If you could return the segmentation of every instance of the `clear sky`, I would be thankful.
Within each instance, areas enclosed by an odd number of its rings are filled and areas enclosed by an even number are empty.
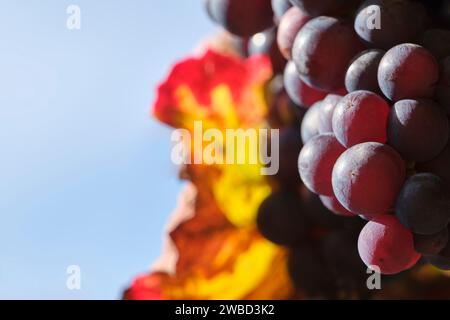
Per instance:
[[[177,171],[170,161],[170,131],[150,118],[148,114],[156,83],[164,77],[173,62],[189,53],[201,39],[215,29],[204,13],[201,0],[0,0],[0,299],[116,299],[135,275],[145,271],[160,252],[164,224],[175,205],[177,194],[182,186],[176,179]],[[81,7],[81,31],[69,31],[66,27],[66,9],[71,3]],[[71,291],[66,288],[66,267],[78,264],[81,268],[81,291]]]

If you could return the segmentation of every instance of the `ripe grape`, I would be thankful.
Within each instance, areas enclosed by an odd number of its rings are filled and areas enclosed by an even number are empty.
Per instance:
[[[284,76],[284,82],[285,88],[290,98],[298,105],[306,108],[310,107],[315,103],[323,99],[327,94],[326,92],[320,91],[311,87],[301,80],[297,71],[295,64],[290,60],[285,67]]]
[[[334,94],[330,94],[325,97],[322,103],[320,109],[319,120],[319,124],[318,128],[320,133],[332,133],[333,131],[332,124],[332,120],[335,108],[342,98],[342,96]]]
[[[396,274],[408,269],[415,265],[420,258],[420,254],[415,251],[412,233],[401,224],[395,216],[387,215],[381,215],[376,218],[365,225],[360,234],[358,241],[358,250],[361,258],[368,267],[373,266],[377,266],[382,274]]]
[[[356,216],[355,214],[351,212],[344,208],[336,198],[335,196],[326,196],[320,195],[320,199],[322,203],[327,209],[336,214],[341,216],[345,216],[352,217]]]
[[[438,29],[429,29],[420,35],[419,44],[421,45],[430,51],[434,55],[437,60],[440,60],[450,55],[450,30]]]
[[[309,15],[314,17],[324,15],[333,15],[343,13],[348,11],[360,0],[291,0],[291,3],[300,8]]]
[[[402,224],[416,234],[429,235],[437,233],[448,226],[450,219],[450,211],[449,200],[443,180],[437,176],[427,173],[421,173],[410,177],[406,182],[398,197],[395,208],[396,215]]]
[[[440,79],[437,87],[436,94],[437,101],[444,107],[448,115],[450,115],[450,56],[449,56],[442,60],[440,69],[441,71]]]
[[[249,55],[266,55],[270,58],[274,74],[282,73],[287,62],[282,55],[280,51],[276,42],[276,36],[277,32],[275,28],[271,28],[263,32],[258,33],[251,37],[249,41],[248,48]]]
[[[300,199],[297,194],[281,191],[276,191],[263,201],[259,208],[257,218],[257,225],[259,230],[264,237],[273,242],[280,245],[294,245],[303,239],[306,235],[308,228],[307,222],[302,215],[302,205]]]
[[[328,133],[315,136],[304,146],[300,153],[298,161],[299,172],[303,182],[311,191],[321,195],[332,196],[333,192],[331,181],[331,177],[334,164],[338,158],[345,150],[332,133]]]
[[[342,145],[348,148],[360,143],[367,142],[374,142],[385,143],[387,140],[387,124],[390,108],[386,101],[376,94],[369,91],[356,91],[347,95],[340,101],[335,110],[333,115],[332,124],[333,130],[337,138]]]
[[[346,72],[345,83],[346,88],[348,92],[351,92],[359,90],[367,90],[378,94],[382,94],[378,84],[377,74],[380,62],[385,53],[385,51],[374,49],[370,50],[367,50],[356,56]]]
[[[272,7],[276,20],[280,20],[283,15],[287,12],[292,5],[289,0],[271,0],[271,3]]]
[[[422,163],[416,163],[416,170],[420,172],[425,172],[432,173],[438,176],[443,179],[446,183],[450,183],[450,144],[448,144],[439,156],[428,162]]]
[[[301,135],[303,143],[305,144],[313,137],[319,133],[319,120],[321,108],[322,101],[319,101],[310,107],[305,114],[303,120],[301,124]]]
[[[280,50],[283,55],[286,59],[290,60],[292,55],[291,54],[292,49],[295,38],[299,31],[310,19],[310,17],[297,7],[292,7],[285,13],[281,19],[278,27],[277,42]]]
[[[436,255],[445,248],[449,240],[449,236],[448,229],[444,227],[444,229],[435,234],[427,235],[423,235],[415,234],[413,235],[414,241],[414,246],[416,251],[422,254],[431,255]]]
[[[449,122],[442,108],[434,102],[430,100],[414,100],[410,99],[398,101],[392,108],[389,116],[388,127],[388,141],[406,160],[422,162],[430,161],[439,155],[443,150],[447,143],[449,136]]]
[[[372,215],[385,213],[393,206],[404,182],[406,172],[405,165],[399,154],[389,146],[374,142],[368,142],[354,146],[346,151],[340,156],[335,165],[332,174],[332,183],[335,196],[344,207],[353,213],[365,215]]]
[[[380,88],[386,97],[393,101],[409,98],[428,98],[433,96],[435,91],[437,82],[439,78],[439,67],[438,63],[432,54],[424,48],[415,44],[405,43],[394,47],[385,54],[380,63],[378,71],[378,80]]]
[[[345,73],[353,57],[363,49],[363,46],[352,28],[343,21],[332,17],[321,16],[313,19],[305,24],[296,37],[292,52],[292,57],[302,80],[312,87],[331,92],[343,88],[345,84]]]
[[[359,36],[371,46],[375,48],[388,49],[398,44],[412,41],[424,30],[426,17],[424,15],[425,10],[422,7],[407,0],[368,0],[363,3],[358,11],[354,24],[354,28]]]
[[[273,12],[270,0],[206,0],[206,9],[212,20],[219,24],[232,34],[244,37],[248,37],[267,29],[273,25]]]

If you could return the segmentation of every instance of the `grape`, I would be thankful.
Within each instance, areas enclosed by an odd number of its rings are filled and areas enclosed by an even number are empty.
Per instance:
[[[281,52],[286,59],[291,60],[291,53],[293,45],[295,38],[299,31],[310,19],[310,17],[304,13],[297,7],[291,7],[285,14],[281,19],[279,24],[277,38],[278,45]]]
[[[332,120],[335,108],[342,98],[342,96],[334,94],[330,94],[325,97],[322,103],[320,108],[319,123],[318,130],[319,128],[319,133],[333,133],[332,124]]]
[[[332,176],[332,183],[335,196],[346,209],[356,214],[371,215],[386,213],[394,204],[404,182],[406,169],[403,161],[396,151],[389,146],[374,142],[368,142],[354,146],[343,153],[337,161],[333,169]]]
[[[280,20],[283,15],[287,12],[292,5],[289,0],[272,0],[271,2],[273,11],[277,20]]]
[[[273,13],[270,0],[206,0],[206,8],[209,15],[213,21],[219,24],[232,34],[244,37],[248,37],[267,29],[273,25]]]
[[[408,269],[415,265],[420,258],[420,254],[415,251],[412,233],[401,224],[395,216],[385,215],[384,214],[367,223],[360,233],[358,241],[358,251],[364,263],[368,266],[377,266],[382,274],[396,274]]]
[[[381,60],[378,71],[378,80],[380,88],[386,97],[393,101],[409,98],[428,98],[433,96],[436,88],[436,84],[439,78],[439,66],[437,61],[429,51],[419,45],[406,43],[396,46],[388,51]]]
[[[334,91],[343,88],[345,84],[345,73],[352,58],[362,50],[363,46],[352,28],[342,21],[331,17],[322,16],[313,19],[305,24],[296,37],[292,52],[292,56],[302,80],[312,87],[326,91]]]
[[[387,124],[390,108],[384,99],[374,93],[367,91],[355,91],[345,96],[339,103],[334,111],[332,123],[334,133],[341,144],[348,148],[360,143],[367,142],[376,142],[385,143],[387,140]]]
[[[342,216],[347,216],[352,217],[356,216],[355,214],[349,211],[343,207],[337,199],[333,196],[326,196],[320,195],[320,199],[322,203],[327,209],[336,214]]]
[[[450,55],[441,61],[441,73],[440,80],[437,87],[436,94],[437,101],[445,108],[448,115],[450,115]]]
[[[354,24],[354,28],[360,37],[374,48],[388,49],[398,44],[412,41],[424,30],[426,17],[424,15],[425,10],[422,7],[407,0],[368,0],[363,3],[358,11]]]
[[[305,144],[313,137],[319,133],[319,120],[321,108],[322,101],[319,101],[309,108],[306,113],[301,124],[301,135],[303,143]]]
[[[276,37],[277,31],[273,28],[256,34],[250,38],[248,46],[248,51],[250,56],[257,55],[266,55],[270,58],[274,74],[282,73],[287,62],[282,55],[280,51],[276,42]]]
[[[284,128],[280,131],[279,144],[279,169],[274,178],[283,186],[287,188],[297,187],[301,182],[297,166],[298,156],[302,148],[302,144],[300,130],[295,125],[290,127]]]
[[[385,53],[384,51],[374,49],[365,51],[355,57],[355,58],[349,67],[346,73],[345,82],[346,89],[350,92],[361,90],[367,90],[378,94],[382,94],[378,84],[377,74],[380,62]]]
[[[290,60],[285,67],[284,76],[284,82],[285,88],[288,94],[293,101],[298,105],[307,108],[311,106],[315,103],[323,99],[327,94],[326,92],[320,91],[311,87],[301,80],[296,69],[295,64]]]
[[[437,233],[447,226],[450,220],[450,210],[449,201],[447,197],[444,181],[440,178],[432,174],[426,173],[421,173],[410,177],[406,182],[398,197],[395,208],[396,214],[400,222],[407,228],[416,234],[429,235]]]
[[[321,195],[332,196],[333,192],[331,181],[331,176],[334,164],[338,158],[345,150],[332,133],[328,133],[315,136],[304,146],[300,153],[298,164],[300,175],[304,184],[311,191]]]
[[[399,100],[392,108],[389,116],[388,127],[388,141],[406,160],[424,162],[431,160],[438,156],[443,150],[447,143],[449,135],[449,125],[448,120],[442,108],[434,102],[430,100],[410,100]]]
[[[428,162],[416,164],[416,170],[420,172],[425,172],[432,173],[436,175],[445,180],[446,183],[450,183],[450,144],[448,144],[439,156]]]
[[[257,220],[257,225],[259,230],[264,237],[273,242],[280,245],[293,245],[301,241],[306,235],[308,228],[307,222],[302,215],[302,207],[300,199],[297,194],[279,191],[276,191],[263,201],[258,211]]]
[[[326,15],[328,14],[332,15],[346,12],[354,6],[360,0],[299,0],[291,0],[291,3],[303,10],[307,14],[314,17],[322,15]]]
[[[413,235],[414,241],[414,246],[416,251],[422,254],[431,255],[436,255],[445,248],[449,240],[449,235],[448,230],[449,229],[445,228],[439,232],[435,234],[429,235],[423,235],[415,234]]]
[[[440,60],[450,55],[450,31],[442,29],[429,29],[422,34],[418,43],[430,51],[434,55],[436,59]]]

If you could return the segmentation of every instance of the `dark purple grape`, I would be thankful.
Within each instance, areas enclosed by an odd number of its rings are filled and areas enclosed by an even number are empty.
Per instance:
[[[301,151],[298,160],[298,167],[302,180],[309,190],[320,195],[333,196],[333,190],[331,182],[331,179],[333,167],[336,161],[345,150],[345,149],[337,140],[333,133],[327,133],[325,134],[321,134],[311,138]]]
[[[341,99],[334,112],[332,123],[334,133],[341,144],[348,148],[360,143],[367,142],[374,142],[385,143],[387,140],[387,124],[390,108],[385,100],[373,92],[360,90],[350,93]]]
[[[450,55],[450,30],[438,29],[430,29],[421,34],[419,41],[419,44],[430,51],[434,55],[436,59],[441,60]]]
[[[320,110],[319,121],[319,133],[333,133],[332,122],[334,111],[336,107],[343,97],[339,95],[333,94],[328,94],[322,102]]]
[[[439,67],[438,63],[432,54],[427,50],[419,45],[406,43],[396,46],[388,51],[381,60],[378,71],[378,82],[381,89],[385,96],[394,102],[402,99],[421,98],[429,98],[434,95],[439,76]]]
[[[291,99],[299,106],[307,108],[311,107],[315,103],[323,99],[327,94],[326,92],[320,91],[311,87],[301,80],[297,71],[295,64],[291,61],[289,61],[286,66],[284,73],[284,84],[286,91]]]
[[[414,241],[414,246],[416,251],[422,254],[429,255],[436,255],[445,248],[449,240],[449,233],[447,228],[444,229],[435,234],[427,235],[423,235],[415,234],[413,235]]]
[[[337,161],[333,169],[332,176],[332,183],[335,196],[344,207],[353,213],[365,215],[385,214],[393,207],[404,182],[406,173],[405,165],[399,154],[389,146],[373,142],[367,142],[355,146],[349,149],[342,154]]]
[[[423,31],[427,21],[423,7],[408,0],[366,0],[361,6],[358,12],[355,20],[354,27],[359,36],[373,47],[376,48],[388,49],[401,43],[411,42]]]
[[[441,107],[431,100],[400,100],[392,108],[389,116],[388,129],[388,143],[392,146],[401,154],[403,158],[409,161],[425,162],[436,158],[443,150],[448,142],[449,134],[449,123],[444,111]]]
[[[368,50],[363,52],[356,57],[348,68],[345,79],[345,85],[348,92],[351,92],[359,90],[366,90],[371,91],[378,94],[382,94],[378,84],[377,73],[378,75],[378,68],[381,60],[385,53],[384,51],[380,50],[372,49],[374,50]]]
[[[360,0],[291,0],[291,3],[300,8],[309,15],[313,17],[324,15],[333,15],[345,13],[351,10]]]
[[[446,181],[446,183],[450,183],[450,144],[448,144],[439,156],[428,162],[422,163],[416,163],[416,169],[418,172],[429,173],[435,174]]]
[[[395,208],[396,214],[402,224],[416,234],[427,235],[435,234],[447,227],[450,220],[450,209],[448,195],[443,180],[435,175],[426,173],[417,174],[409,178],[406,182],[398,197]]]
[[[277,40],[278,45],[281,52],[286,59],[290,60],[292,57],[292,49],[294,42],[296,36],[300,30],[311,18],[302,11],[297,7],[293,7],[288,10],[283,16],[280,21],[278,29]]]
[[[292,193],[281,191],[276,191],[263,201],[258,211],[257,220],[257,225],[259,230],[264,237],[273,242],[280,245],[295,245],[305,238],[308,230],[308,222],[302,214],[302,206],[300,198],[296,193]]]
[[[284,88],[282,76],[278,76],[273,79],[269,84],[268,90],[272,96],[268,99],[270,102],[267,119],[271,128],[280,129],[294,125],[299,126],[305,112],[304,109],[298,107],[289,97]]]
[[[272,8],[275,15],[275,18],[279,21],[284,14],[292,7],[292,5],[289,0],[271,0]]]
[[[437,87],[436,94],[437,101],[444,107],[448,115],[450,115],[450,55],[441,61],[440,68],[440,79]]]
[[[302,121],[301,126],[301,135],[303,143],[305,144],[313,137],[319,133],[319,126],[321,107],[322,101],[319,101],[309,108],[306,113]]]
[[[362,50],[363,46],[352,28],[343,21],[330,17],[322,16],[313,19],[306,23],[300,31],[295,39],[292,53],[292,57],[302,80],[312,87],[322,90],[331,92],[343,88],[345,84],[345,73],[352,58]]]
[[[277,32],[275,28],[271,28],[263,32],[258,33],[251,37],[249,41],[248,47],[248,51],[250,56],[255,55],[266,55],[270,58],[274,74],[282,73],[284,69],[287,62],[281,53],[276,42],[276,38]]]
[[[269,28],[273,25],[273,12],[270,0],[206,0],[206,9],[212,20],[219,24],[232,34],[244,37],[249,37],[259,32],[261,32]]]

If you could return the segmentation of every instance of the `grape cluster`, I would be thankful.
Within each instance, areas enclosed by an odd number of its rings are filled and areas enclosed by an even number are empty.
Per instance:
[[[280,154],[280,173],[274,177],[274,192],[260,207],[258,225],[263,235],[271,241],[291,248],[290,270],[293,280],[314,294],[330,288],[353,286],[358,278],[356,271],[352,276],[346,268],[357,265],[359,258],[368,266],[376,266],[384,274],[396,274],[411,268],[422,258],[440,269],[450,270],[450,243],[449,239],[450,205],[449,185],[450,181],[450,0],[421,1],[417,0],[206,0],[206,7],[212,19],[241,40],[249,43],[248,54],[263,53],[270,57],[276,74],[268,87],[273,97],[268,117],[269,126],[281,129]],[[330,221],[322,215],[324,210],[336,213]],[[333,270],[316,278],[309,276],[325,269]]]

